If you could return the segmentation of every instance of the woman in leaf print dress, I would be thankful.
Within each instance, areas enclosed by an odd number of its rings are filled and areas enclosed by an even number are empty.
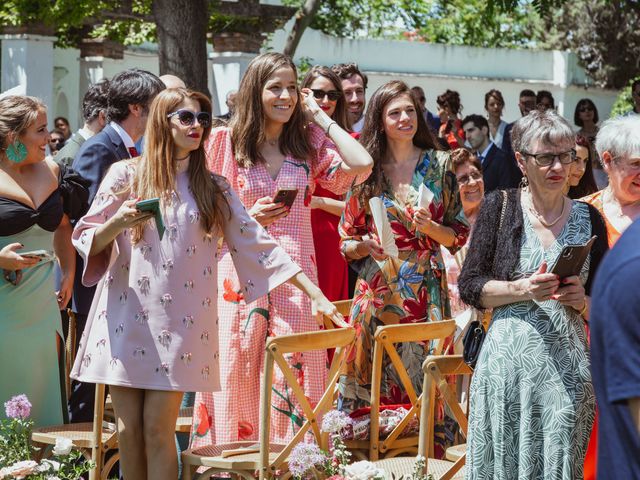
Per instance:
[[[238,106],[229,127],[214,129],[209,137],[208,152],[209,168],[227,178],[253,216],[317,285],[317,279],[311,223],[311,210],[308,203],[316,183],[338,194],[345,193],[354,181],[361,182],[370,174],[372,159],[364,148],[320,109],[308,90],[298,91],[296,68],[289,57],[274,52],[256,57],[250,64],[238,90]],[[221,351],[221,392],[198,392],[195,399],[192,447],[258,438],[260,379],[266,337],[317,330],[310,303],[293,289],[283,286],[249,304],[239,292],[237,276],[231,258],[235,254],[224,249],[221,253],[219,291]],[[301,422],[301,410],[290,399],[290,391],[283,379],[276,377],[273,395],[271,432],[274,441],[285,441],[291,438]],[[326,353],[317,351],[291,357],[290,361],[297,373],[297,380],[312,401],[317,401],[324,388],[326,373]],[[274,195],[281,188],[296,188],[298,193],[291,208],[273,202]]]
[[[341,409],[349,412],[369,404],[374,331],[378,325],[438,321],[450,316],[445,270],[440,250],[440,244],[454,252],[465,243],[469,229],[463,213],[455,176],[451,169],[449,154],[435,150],[435,143],[407,85],[399,81],[392,81],[382,86],[374,93],[367,111],[361,142],[374,158],[374,170],[367,181],[349,192],[345,212],[340,223],[341,249],[346,258],[357,266],[359,273],[350,319],[358,329],[355,350],[348,360],[347,373],[341,380]],[[376,239],[376,231],[368,206],[369,199],[377,195],[383,200],[399,252],[399,258],[387,257]],[[399,346],[399,353],[404,360],[417,390],[421,389],[422,373],[421,365],[429,350],[416,344],[407,343]],[[382,374],[382,404],[407,403],[400,388],[391,375]],[[433,193],[433,199],[428,209],[416,208],[421,183]]]

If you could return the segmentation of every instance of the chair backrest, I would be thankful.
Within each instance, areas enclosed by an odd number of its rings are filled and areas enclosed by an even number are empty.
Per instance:
[[[454,390],[447,381],[447,377],[462,375],[470,375],[474,372],[464,361],[462,355],[430,355],[423,364],[425,401],[421,413],[421,425],[419,437],[418,453],[426,458],[425,474],[428,466],[428,459],[433,448],[433,437],[427,425],[433,417],[435,398],[435,389],[437,388],[457,423],[464,437],[467,438],[468,424],[468,415],[461,406]],[[450,479],[464,466],[466,455],[458,459],[439,480],[446,480]]]
[[[414,450],[418,442],[418,437],[399,438],[413,417],[419,419],[423,395],[416,392],[406,368],[396,348],[396,344],[406,342],[425,342],[444,339],[452,335],[455,331],[456,325],[454,319],[441,321],[407,324],[390,325],[378,327],[374,336],[374,358],[372,364],[371,404],[371,413],[369,455],[370,460],[377,460],[380,454],[384,454],[392,450],[402,453]],[[398,425],[393,429],[385,439],[380,440],[380,420],[379,411],[380,407],[383,358],[387,355],[409,399],[411,406],[408,412]],[[438,340],[438,349],[444,342]],[[429,426],[434,422],[428,421]]]
[[[341,368],[344,363],[348,347],[355,339],[355,330],[347,324],[339,323],[340,328],[269,338],[266,343],[264,369],[262,380],[262,394],[260,440],[260,479],[276,476],[276,471],[283,468],[291,451],[309,432],[322,450],[328,450],[328,436],[320,430],[320,420],[323,414],[332,409]],[[274,370],[276,366],[280,369],[304,417],[304,422],[294,436],[277,455],[274,459],[270,459],[270,416]],[[305,395],[303,389],[298,383],[295,375],[285,358],[286,354],[319,350],[326,350],[330,348],[336,348],[330,368],[325,389],[319,401],[313,406]],[[325,320],[325,328],[334,326]]]

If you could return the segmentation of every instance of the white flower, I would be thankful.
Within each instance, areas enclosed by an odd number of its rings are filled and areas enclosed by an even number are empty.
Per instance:
[[[44,459],[41,464],[39,468],[40,473],[41,472],[46,472],[50,470],[51,469],[55,472],[59,471],[61,465],[60,462],[53,460],[48,459]]]
[[[71,440],[66,438],[58,437],[57,436],[55,445],[53,449],[53,453],[58,456],[62,456],[70,454],[73,444]]]
[[[345,467],[345,478],[348,480],[377,480],[386,478],[384,470],[376,468],[374,464],[368,461],[359,461]]]
[[[339,433],[346,427],[352,423],[351,419],[348,415],[341,411],[333,410],[324,415],[321,428],[322,432],[332,433],[334,434]]]
[[[37,462],[30,460],[25,461],[21,461],[0,470],[0,479],[7,477],[12,478],[21,479],[36,472],[38,466]]]
[[[62,480],[57,476],[49,476],[45,479],[48,480]]]

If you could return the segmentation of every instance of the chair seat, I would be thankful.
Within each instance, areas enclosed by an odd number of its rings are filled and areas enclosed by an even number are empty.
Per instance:
[[[58,437],[70,439],[75,446],[81,448],[94,448],[93,433],[93,423],[85,422],[87,423],[80,423],[52,426],[35,429],[32,433],[32,438],[34,442],[54,445]],[[102,432],[102,442],[106,443],[115,437],[115,430],[103,427]]]
[[[413,474],[415,465],[415,457],[394,457],[373,462],[377,467],[385,470],[386,474],[387,480],[392,480],[394,474],[397,479],[399,475],[409,476]],[[454,463],[443,460],[429,459],[427,465],[428,474],[432,474],[436,480],[446,472]],[[453,477],[454,480],[464,479],[464,466]]]
[[[184,408],[180,408],[179,415],[176,422],[175,431],[181,433],[189,433],[192,425],[193,407],[188,407]]]
[[[466,452],[467,447],[466,443],[464,444],[457,445],[447,448],[445,455],[446,460],[454,462],[461,458]]]
[[[183,452],[183,457],[196,457],[198,465],[222,469],[234,469],[232,470],[258,468],[260,455],[259,451],[254,451],[253,447],[258,450],[257,441],[247,441],[245,442],[234,442],[226,444],[214,445],[210,445],[190,450]],[[270,444],[270,460],[274,460],[286,445],[274,444]],[[242,448],[251,449],[249,453],[241,454],[236,454],[226,457],[222,456],[223,452],[229,450],[237,450]]]

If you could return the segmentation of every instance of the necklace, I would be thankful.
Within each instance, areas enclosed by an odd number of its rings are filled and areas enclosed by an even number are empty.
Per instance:
[[[528,204],[528,209],[537,219],[544,227],[548,228],[552,227],[559,222],[564,215],[566,202],[563,197],[562,202],[562,207],[560,215],[552,222],[546,222],[543,216],[537,212],[535,208],[531,197],[529,196],[528,200],[529,206]]]
[[[276,139],[266,139],[266,142],[271,146],[276,146],[279,142],[279,137],[274,138]]]

